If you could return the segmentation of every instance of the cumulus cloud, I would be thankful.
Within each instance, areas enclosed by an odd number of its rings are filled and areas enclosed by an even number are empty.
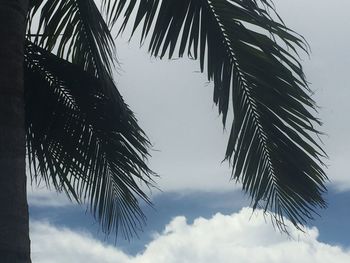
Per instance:
[[[252,209],[244,208],[240,212],[229,215],[216,214],[211,219],[198,218],[191,223],[187,222],[185,217],[181,216],[174,218],[165,228],[163,232],[155,235],[153,241],[146,245],[144,251],[134,256],[128,255],[117,248],[103,244],[88,234],[75,232],[65,228],[58,228],[46,222],[33,222],[31,226],[32,250],[33,261],[38,263],[79,262],[89,263],[96,262],[106,263],[110,262],[129,263],[185,263],[189,262],[200,263],[215,262],[224,263],[228,262],[247,263],[303,262],[314,263],[332,262],[343,263],[350,262],[350,251],[340,247],[322,243],[317,240],[319,234],[316,228],[306,229],[305,234],[293,229],[290,237],[275,231],[271,225],[266,222],[262,212],[252,214]]]
[[[87,263],[92,263],[99,262],[103,263],[122,262],[120,263],[129,262],[129,257],[117,249],[111,246],[104,245],[99,241],[95,239],[86,233],[77,232],[64,228],[57,228],[46,222],[40,222],[36,221],[31,223],[31,239],[32,261],[35,263],[61,263],[71,262],[78,263],[82,262]]]

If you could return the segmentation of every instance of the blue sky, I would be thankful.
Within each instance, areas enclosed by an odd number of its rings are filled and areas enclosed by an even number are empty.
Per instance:
[[[324,123],[322,129],[327,135],[323,137],[324,147],[329,155],[327,174],[330,178],[329,191],[326,197],[329,205],[328,209],[319,211],[320,215],[310,222],[305,235],[292,229],[292,239],[274,230],[268,217],[264,219],[259,213],[253,215],[249,209],[241,209],[249,205],[247,198],[240,190],[239,186],[229,180],[230,170],[227,163],[222,163],[228,133],[223,131],[220,118],[212,101],[212,86],[207,82],[204,74],[198,73],[198,62],[184,59],[171,61],[162,61],[150,57],[144,48],[139,50],[137,40],[127,44],[128,35],[117,40],[118,55],[121,65],[115,76],[117,84],[126,101],[135,112],[140,124],[149,136],[155,148],[149,165],[161,176],[157,183],[163,192],[155,190],[150,193],[155,208],[144,207],[148,220],[143,232],[139,232],[139,238],[126,242],[121,237],[115,242],[114,235],[107,238],[99,231],[98,225],[86,210],[85,206],[80,207],[70,203],[64,196],[51,193],[43,188],[30,190],[29,195],[33,254],[33,262],[180,262],[209,262],[214,258],[218,262],[229,262],[235,256],[237,262],[279,262],[288,253],[302,257],[299,262],[350,262],[350,227],[348,223],[350,212],[348,205],[350,198],[350,177],[348,173],[348,161],[350,157],[350,144],[348,138],[350,127],[346,114],[350,111],[348,81],[348,73],[350,66],[350,21],[347,13],[350,7],[348,0],[335,0],[331,3],[325,0],[287,1],[274,1],[280,14],[288,26],[305,36],[312,49],[311,57],[302,56],[305,73],[315,93],[314,98],[320,107],[319,116]],[[286,257],[285,262],[297,262]]]

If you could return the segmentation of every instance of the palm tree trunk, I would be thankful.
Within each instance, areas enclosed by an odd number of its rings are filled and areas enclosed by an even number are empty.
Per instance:
[[[25,142],[24,113],[23,86],[23,50],[25,30],[25,21],[28,5],[28,0],[0,0],[0,262],[5,263],[30,262],[29,218],[26,191],[25,158]]]

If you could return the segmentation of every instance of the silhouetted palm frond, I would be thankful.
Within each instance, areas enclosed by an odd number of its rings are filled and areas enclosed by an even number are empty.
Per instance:
[[[30,39],[39,46],[58,55],[58,56],[83,67],[85,71],[92,73],[104,83],[105,89],[114,94],[113,86],[110,86],[112,70],[114,62],[115,46],[109,30],[93,0],[68,0],[64,1],[58,0],[48,0],[41,3],[38,1],[33,2],[27,19],[31,22],[34,18],[38,18],[38,26],[32,26],[36,23],[29,23],[28,32]]]
[[[283,227],[283,216],[287,217],[297,226],[305,223],[305,219],[312,218],[316,208],[326,206],[322,194],[325,190],[324,182],[328,180],[322,168],[321,158],[325,155],[314,137],[320,133],[312,126],[321,124],[309,111],[316,107],[309,94],[309,90],[300,64],[297,58],[297,49],[307,50],[307,46],[301,37],[289,29],[281,22],[273,19],[274,9],[268,0],[170,0],[116,1],[104,0],[103,4],[110,23],[114,24],[119,17],[123,17],[122,31],[131,19],[134,9],[135,19],[132,33],[141,25],[141,42],[150,34],[150,43],[149,50],[151,54],[162,57],[168,54],[170,59],[176,53],[181,57],[187,51],[188,56],[199,60],[201,71],[207,71],[208,79],[214,81],[214,97],[225,126],[231,100],[234,118],[226,152],[226,159],[230,161],[233,167],[232,178],[243,183],[243,189],[251,195],[253,208],[260,206],[277,214],[276,219],[279,227]]]
[[[88,201],[92,212],[101,223],[102,230],[108,233],[113,229],[122,231],[126,237],[134,234],[136,230],[141,227],[145,219],[144,215],[139,206],[139,198],[150,204],[150,200],[139,186],[140,182],[146,186],[152,185],[152,172],[145,162],[150,144],[144,133],[138,125],[134,116],[121,97],[111,97],[101,88],[102,82],[78,66],[68,62],[27,41],[25,51],[25,90],[26,112],[26,132],[29,161],[33,179],[42,178],[47,182],[52,182],[57,190],[64,191],[70,196],[79,201]]]

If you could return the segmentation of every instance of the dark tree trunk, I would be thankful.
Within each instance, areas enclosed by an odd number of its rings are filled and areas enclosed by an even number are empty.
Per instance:
[[[5,263],[30,262],[29,218],[26,191],[25,158],[25,141],[24,112],[23,87],[23,50],[25,30],[25,21],[28,4],[28,0],[0,0],[0,262]]]

